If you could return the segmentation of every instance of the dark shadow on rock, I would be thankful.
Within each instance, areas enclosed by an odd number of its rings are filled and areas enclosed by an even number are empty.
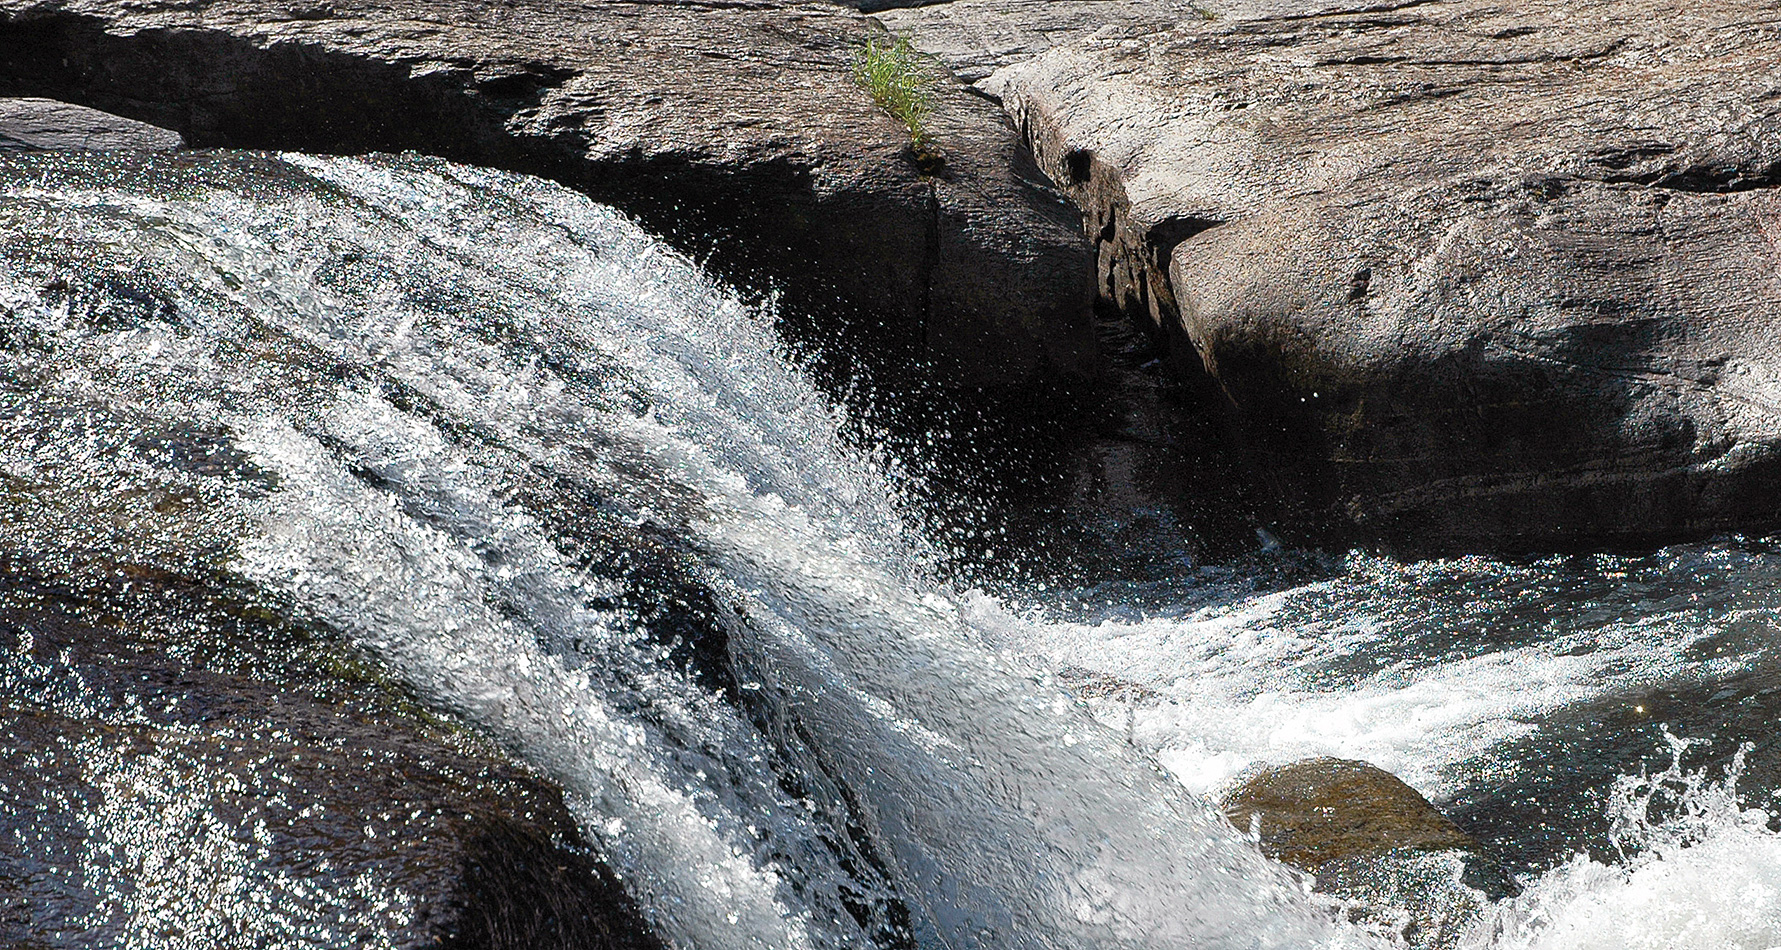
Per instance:
[[[586,854],[540,836],[538,830],[515,822],[496,821],[467,845],[459,889],[452,902],[458,907],[449,935],[438,945],[444,950],[662,950],[662,944],[626,920],[636,912],[611,872]]]

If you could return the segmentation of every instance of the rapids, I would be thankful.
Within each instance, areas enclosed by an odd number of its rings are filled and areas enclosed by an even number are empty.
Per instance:
[[[866,447],[775,337],[771,306],[745,303],[619,214],[535,179],[416,158],[199,153],[157,157],[5,156],[0,167],[0,481],[8,499],[0,537],[10,555],[51,563],[80,544],[110,544],[138,559],[219,570],[365,652],[434,707],[461,718],[564,788],[579,825],[673,947],[1223,948],[1385,946],[1396,938],[1354,926],[1225,822],[1203,799],[1249,766],[1328,752],[1390,768],[1441,804],[1523,876],[1525,890],[1447,938],[1469,947],[1768,947],[1781,945],[1781,843],[1761,795],[1773,788],[1780,555],[1742,538],[1645,555],[1405,563],[1358,555],[1337,561],[1274,552],[1242,567],[1188,566],[1167,579],[1064,591],[1025,581],[989,593],[952,583],[908,498],[921,463]],[[133,510],[127,500],[146,485],[179,486],[192,503]],[[94,822],[95,837],[141,835],[140,820]],[[1708,759],[1659,727],[1711,742]]]

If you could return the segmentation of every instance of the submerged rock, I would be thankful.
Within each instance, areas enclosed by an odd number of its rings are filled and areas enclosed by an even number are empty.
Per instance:
[[[1441,2],[1184,19],[1165,32],[1099,31],[1003,69],[985,82],[1016,118],[1047,173],[1076,200],[1099,247],[1101,295],[1169,340],[1178,379],[1204,381],[1254,473],[1272,483],[1273,519],[1302,538],[1367,539],[1429,549],[1510,548],[1645,541],[1727,530],[1766,530],[1781,522],[1781,285],[1775,278],[1781,220],[1781,109],[1772,66],[1780,50],[1764,4],[1748,0],[1681,10],[1637,0],[1532,3],[1509,10],[1469,0]]]
[[[1259,833],[1259,845],[1266,855],[1312,875],[1316,890],[1344,901],[1351,919],[1398,933],[1414,947],[1447,947],[1487,901],[1515,893],[1514,882],[1472,837],[1444,816],[1419,793],[1392,774],[1364,762],[1323,757],[1260,771],[1223,795],[1220,804],[1233,825]]]
[[[180,148],[184,142],[178,133],[96,110],[48,99],[26,98],[0,99],[0,149],[134,149],[167,150]]]
[[[705,5],[620,2],[486,4],[464,0],[362,0],[307,5],[245,0],[129,4],[8,0],[0,5],[0,93],[55,96],[177,129],[194,145],[342,153],[409,150],[552,177],[631,212],[732,279],[762,289],[777,288],[788,314],[814,322],[814,336],[842,338],[879,375],[924,371],[958,386],[1019,386],[1051,373],[1080,374],[1090,371],[1092,266],[1073,214],[1020,155],[1022,144],[1003,113],[937,67],[925,78],[934,104],[927,131],[944,162],[932,175],[918,166],[909,130],[877,106],[851,73],[867,41],[884,38],[882,28],[852,9],[797,0]]]

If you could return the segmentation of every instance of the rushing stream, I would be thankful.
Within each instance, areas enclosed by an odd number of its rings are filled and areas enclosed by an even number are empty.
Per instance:
[[[1764,809],[1781,769],[1772,729],[1781,706],[1781,553],[1742,539],[1631,556],[1403,563],[1369,557],[1195,568],[1163,580],[1064,591],[1035,582],[989,594],[952,585],[911,514],[902,467],[845,439],[842,417],[783,354],[770,321],[619,215],[546,182],[421,159],[195,154],[131,159],[0,157],[0,540],[9,556],[49,565],[100,544],[125,560],[220,572],[366,653],[430,705],[460,718],[566,790],[575,819],[667,942],[681,948],[1228,948],[1386,945],[1263,856],[1203,800],[1248,767],[1329,753],[1385,766],[1440,804],[1522,878],[1523,894],[1489,907],[1452,940],[1467,947],[1781,947],[1781,844]],[[139,820],[93,820],[88,876],[152,829]],[[190,903],[204,855],[157,899],[187,915],[279,914],[277,907]],[[322,926],[281,930],[258,945],[340,946],[347,938]],[[155,945],[133,918],[118,925],[119,945]],[[228,871],[258,888],[253,862]]]

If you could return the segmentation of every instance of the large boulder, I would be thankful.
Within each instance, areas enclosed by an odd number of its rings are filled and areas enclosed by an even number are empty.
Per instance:
[[[918,163],[906,128],[879,108],[851,74],[862,47],[886,34],[857,11],[818,2],[779,0],[741,4],[439,0],[351,0],[293,5],[282,0],[182,0],[121,4],[97,0],[0,0],[0,94],[57,97],[177,130],[193,145],[335,152],[408,149],[555,178],[630,211],[732,279],[764,291],[776,287],[788,313],[806,319],[817,342],[842,337],[875,369],[994,389],[1092,371],[1092,263],[1071,211],[1036,172],[1020,172],[1021,142],[1002,112],[936,66],[927,78],[935,104],[929,127],[944,163]]]
[[[1302,537],[1376,540],[1423,548],[1516,547],[1632,542],[1781,525],[1781,105],[1780,46],[1765,2],[1740,0],[1681,9],[1640,0],[1539,1],[1505,7],[1481,0],[1444,0],[1349,12],[1192,18],[1159,33],[1104,29],[1001,69],[982,84],[1001,97],[1047,172],[1080,204],[1099,249],[1100,294],[1167,338],[1179,378],[1203,381],[1253,472],[1270,484],[1271,518]]]

